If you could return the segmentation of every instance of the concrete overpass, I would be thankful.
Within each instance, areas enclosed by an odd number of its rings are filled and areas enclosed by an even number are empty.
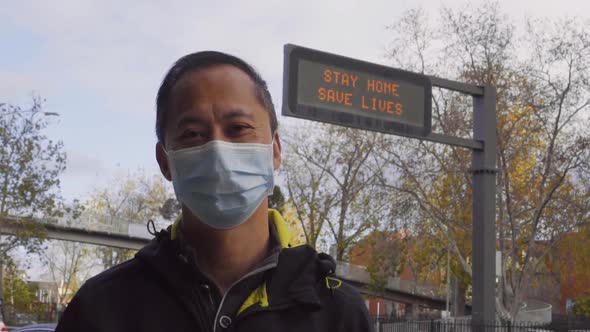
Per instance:
[[[390,278],[381,293],[376,293],[368,287],[371,281],[369,273],[362,267],[342,262],[337,262],[336,276],[351,285],[357,288],[361,294],[378,297],[399,303],[409,304],[410,315],[416,312],[418,306],[445,311],[446,300],[428,294],[430,291],[424,287],[396,278]],[[129,224],[127,234],[84,229],[56,224],[39,223],[43,228],[43,234],[39,234],[47,239],[51,239],[76,242],[127,249],[138,250],[150,241],[152,237],[147,231],[144,225]],[[0,219],[0,234],[11,235],[17,235],[19,228],[18,219],[10,218]],[[465,308],[469,311],[470,307]]]
[[[441,310],[446,310],[446,299],[427,294],[433,291],[427,287],[416,285],[412,282],[390,277],[382,292],[376,292],[371,290],[368,286],[371,282],[370,276],[364,267],[354,265],[344,262],[337,262],[336,276],[351,285],[356,287],[361,294],[383,298],[395,302],[408,304],[414,307],[409,310],[415,310],[418,306]]]
[[[91,230],[56,224],[46,223],[39,223],[42,227],[43,237],[47,239],[52,239],[91,244],[126,249],[138,250],[151,240],[146,236],[143,237],[135,235],[130,235],[130,231],[126,234],[111,232]],[[19,221],[15,218],[2,218],[0,221],[0,234],[11,235],[18,235],[19,229]]]

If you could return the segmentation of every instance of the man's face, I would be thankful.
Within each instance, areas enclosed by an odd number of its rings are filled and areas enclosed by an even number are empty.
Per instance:
[[[255,84],[248,75],[236,67],[228,65],[218,65],[185,74],[174,86],[171,92],[167,111],[164,131],[165,149],[169,151],[187,148],[204,144],[212,140],[219,140],[235,143],[257,143],[270,144],[273,140],[271,131],[269,114],[259,102],[255,93]],[[170,181],[171,179],[167,158],[162,146],[159,142],[156,148],[157,159],[163,174]],[[279,167],[281,150],[278,134],[274,134],[273,160],[275,170]]]

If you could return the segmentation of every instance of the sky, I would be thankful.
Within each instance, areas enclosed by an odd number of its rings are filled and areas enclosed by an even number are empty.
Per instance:
[[[45,98],[45,111],[59,113],[59,117],[53,119],[47,133],[53,140],[62,140],[68,157],[67,169],[62,176],[61,192],[66,199],[85,199],[92,190],[109,185],[115,177],[142,169],[149,174],[159,173],[154,154],[155,95],[163,76],[174,61],[187,53],[204,50],[224,51],[241,57],[252,64],[268,82],[275,105],[281,105],[283,44],[290,43],[378,63],[386,63],[385,49],[389,41],[387,27],[407,10],[421,6],[434,16],[441,5],[457,8],[465,5],[480,6],[484,1],[402,0],[327,1],[319,0],[279,1],[168,1],[68,0],[34,1],[0,1],[0,101],[26,106],[30,104],[32,93]],[[579,16],[590,18],[590,0],[500,0],[501,8],[519,22],[526,17],[555,18]],[[279,122],[289,122],[279,116]]]

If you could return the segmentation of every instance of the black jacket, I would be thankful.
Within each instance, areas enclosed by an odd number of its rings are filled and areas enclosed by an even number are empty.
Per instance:
[[[221,299],[211,291],[210,284],[197,270],[192,262],[183,255],[177,240],[170,240],[170,231],[162,231],[131,260],[104,272],[86,282],[69,304],[58,325],[56,332],[88,331],[104,332],[157,331],[185,331],[189,332],[210,331],[306,331],[372,331],[364,302],[355,289],[330,276],[335,269],[335,261],[327,255],[318,253],[308,245],[282,249],[278,254],[278,263],[267,268],[262,268],[232,286],[226,297]]]

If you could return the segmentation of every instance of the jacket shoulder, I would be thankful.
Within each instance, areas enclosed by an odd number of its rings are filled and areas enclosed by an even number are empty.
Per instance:
[[[319,253],[314,249],[308,246],[300,246],[285,250],[284,260],[281,270],[284,279],[294,279],[290,286],[293,294],[308,287],[313,288],[321,311],[322,321],[329,330],[354,332],[359,331],[373,331],[365,302],[363,298],[356,288],[348,284],[336,275],[336,260],[326,253]],[[311,297],[304,302],[315,302]]]
[[[329,285],[325,285],[321,291],[323,294],[323,307],[330,312],[330,317],[336,317],[335,326],[339,326],[338,331],[373,331],[365,301],[356,288],[343,281],[336,277],[328,276],[326,282]]]
[[[335,274],[337,262],[330,256],[321,252],[318,256],[318,261],[319,269],[323,278],[320,288],[323,300],[323,306],[330,312],[330,316],[337,319],[333,322],[334,326],[338,326],[337,331],[372,331],[373,327],[371,323],[365,301],[358,290],[353,286],[344,281]]]
[[[139,273],[140,275],[144,268],[137,258],[134,258],[130,260],[122,263],[100,273],[86,281],[79,291],[83,293],[88,292],[101,291],[107,288],[119,285],[122,283],[133,282]]]
[[[107,312],[103,309],[109,307],[114,303],[121,302],[126,296],[124,295],[140,278],[142,267],[135,257],[133,260],[122,263],[91,278],[78,290],[66,308],[56,328],[56,332],[82,331],[80,330],[91,331],[98,326],[97,322],[102,315]]]

